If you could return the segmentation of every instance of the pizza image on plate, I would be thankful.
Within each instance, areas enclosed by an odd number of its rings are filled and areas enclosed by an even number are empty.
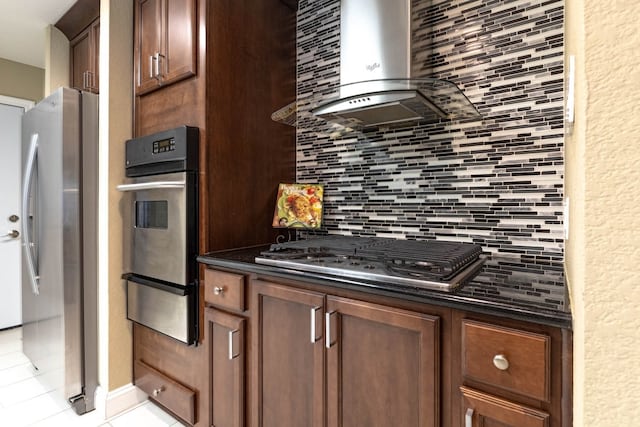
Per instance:
[[[280,184],[278,190],[276,205],[272,226],[274,227],[287,228],[320,228],[322,215],[323,186],[318,184]]]

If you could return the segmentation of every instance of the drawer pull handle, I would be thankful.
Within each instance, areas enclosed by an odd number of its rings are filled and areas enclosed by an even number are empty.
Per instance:
[[[317,335],[316,328],[316,324],[317,314],[321,309],[321,307],[314,307],[310,309],[310,340],[312,344],[314,344],[323,336],[318,337]]]
[[[224,288],[222,287],[217,286],[215,287],[214,288],[214,294],[217,295],[222,295],[224,292]]]
[[[473,427],[473,417],[474,411],[472,408],[468,408],[465,415],[465,427]]]
[[[240,355],[240,350],[236,351],[235,352],[234,337],[235,335],[240,332],[239,329],[235,329],[228,332],[228,360],[232,360],[236,358]]]
[[[164,386],[160,386],[159,388],[153,390],[152,393],[154,397],[158,397],[160,393],[164,391],[165,390]]]
[[[332,327],[331,316],[337,312],[333,311],[331,312],[326,312],[325,315],[325,323],[326,335],[325,333],[326,341],[325,346],[328,350],[329,349],[336,343],[332,339]]]
[[[509,367],[509,362],[507,358],[502,354],[498,354],[494,356],[493,361],[494,366],[498,369],[503,371],[508,369]]]

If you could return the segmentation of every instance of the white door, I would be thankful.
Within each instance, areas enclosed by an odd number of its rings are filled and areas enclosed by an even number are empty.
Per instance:
[[[21,172],[21,119],[25,109],[22,105],[27,105],[24,101],[7,98],[0,98],[0,264],[0,322],[0,330],[22,324],[21,307],[21,238],[19,234],[21,230],[20,206]]]

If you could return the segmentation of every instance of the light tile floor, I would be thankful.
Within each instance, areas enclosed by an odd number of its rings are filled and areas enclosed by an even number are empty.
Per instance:
[[[41,381],[48,374],[36,371],[22,352],[22,328],[0,331],[0,427],[24,427],[28,426],[41,427],[128,427],[136,426],[153,427],[182,426],[178,421],[151,402],[147,401],[117,416],[107,420],[102,419],[98,411],[92,411],[81,416],[77,415],[65,400],[44,384],[48,381]]]

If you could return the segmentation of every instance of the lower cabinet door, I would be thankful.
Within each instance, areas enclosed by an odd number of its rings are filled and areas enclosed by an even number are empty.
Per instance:
[[[245,381],[244,369],[245,365],[245,353],[244,349],[245,331],[245,319],[210,308],[205,308],[206,340],[209,349],[210,373],[210,425],[214,427],[241,427],[245,425],[244,387]]]
[[[251,418],[250,426],[271,427],[324,427],[324,362],[323,329],[324,295],[254,279],[250,292],[252,317]]]
[[[548,427],[549,423],[549,416],[547,413],[494,396],[463,386],[460,388],[463,400],[463,413],[464,427]]]
[[[392,426],[415,427],[435,427],[440,425],[439,408],[440,373],[439,318],[423,314],[347,299],[328,296],[327,303],[325,342],[327,349],[327,405],[328,427],[385,427]]]

